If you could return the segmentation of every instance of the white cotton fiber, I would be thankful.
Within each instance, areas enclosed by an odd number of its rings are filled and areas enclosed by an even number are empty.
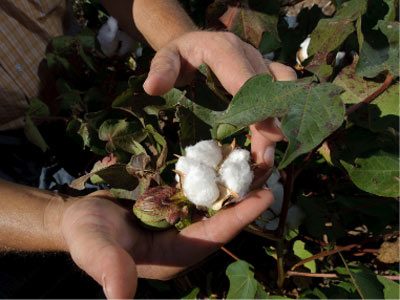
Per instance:
[[[305,214],[302,209],[298,206],[296,205],[294,205],[290,207],[287,214],[286,224],[289,229],[294,229],[298,228],[301,224],[304,218],[305,218]]]
[[[196,160],[212,168],[216,168],[222,159],[222,153],[220,148],[216,141],[212,140],[205,140],[198,143],[192,146],[186,147],[185,151],[186,157]]]
[[[300,44],[300,49],[299,51],[296,59],[298,64],[300,64],[308,58],[308,48],[310,44],[312,38],[308,37]]]
[[[183,174],[186,175],[189,173],[192,168],[195,168],[199,166],[200,162],[197,161],[186,157],[184,156],[180,156],[175,166],[175,170],[178,171]],[[179,182],[179,176],[178,173],[175,177],[176,181]]]
[[[193,165],[189,166],[189,172],[185,176],[183,183],[183,191],[186,197],[193,203],[198,206],[210,208],[214,202],[218,199],[220,193],[216,181],[217,178],[215,170],[203,164],[199,163],[197,165]]]
[[[109,17],[106,23],[102,25],[102,26],[99,31],[97,36],[97,40],[99,41],[101,48],[101,49],[106,56],[111,57],[116,51],[118,47],[119,43],[119,41],[117,37],[118,29],[118,23],[116,19],[112,17]]]
[[[284,18],[284,19],[288,25],[288,29],[295,28],[300,24],[297,21],[297,16],[292,16],[286,15]]]
[[[119,56],[123,56],[129,53],[130,52],[132,52],[135,44],[135,42],[129,35],[122,31],[118,31],[117,38],[121,44],[120,49],[119,47],[118,54]]]
[[[270,209],[275,212],[273,213],[280,214],[282,207],[284,195],[284,189],[283,185],[279,182],[280,176],[279,172],[275,169],[274,169],[270,177],[268,178],[267,183],[268,188],[270,188],[274,196],[274,201],[270,208]]]
[[[219,172],[221,182],[229,189],[238,194],[241,198],[247,193],[250,187],[251,183],[253,179],[253,173],[250,167],[250,154],[247,150],[241,149],[234,149],[225,160],[221,166]]]

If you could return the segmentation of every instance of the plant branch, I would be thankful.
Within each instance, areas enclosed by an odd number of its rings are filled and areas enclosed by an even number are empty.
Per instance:
[[[226,248],[227,247],[222,246],[220,249],[223,251],[235,260],[238,261],[241,259],[239,258]]]
[[[276,245],[277,261],[277,285],[280,290],[283,287],[285,279],[284,260],[284,240],[282,239],[278,241],[277,241]]]
[[[312,273],[293,271],[288,271],[287,273],[287,277],[302,277],[321,278],[338,278],[340,277],[336,274],[332,273]],[[399,281],[400,279],[400,275],[380,275],[390,280]]]
[[[297,268],[303,265],[308,262],[321,258],[337,253],[341,251],[348,251],[356,247],[358,247],[361,245],[357,244],[350,244],[352,245],[343,246],[339,246],[334,249],[330,250],[323,251],[319,253],[305,259],[304,259],[292,266],[291,271],[293,271]]]
[[[353,113],[362,107],[372,102],[373,101],[388,88],[393,81],[394,80],[394,76],[389,73],[386,76],[385,80],[381,86],[374,92],[368,96],[363,100],[362,101],[351,106],[346,110],[346,115],[349,115]]]

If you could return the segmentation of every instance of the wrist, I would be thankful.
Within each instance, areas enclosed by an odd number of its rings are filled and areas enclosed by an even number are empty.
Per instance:
[[[48,239],[47,245],[48,243],[49,250],[56,251],[68,251],[67,244],[66,244],[62,230],[62,222],[64,214],[66,210],[71,204],[74,201],[72,197],[70,197],[58,194],[54,194],[50,199],[47,204],[44,211],[43,224],[43,229]]]

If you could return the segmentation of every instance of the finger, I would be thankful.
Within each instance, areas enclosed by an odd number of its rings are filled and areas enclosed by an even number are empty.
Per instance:
[[[150,70],[147,78],[143,86],[145,92],[151,95],[162,95],[164,94],[174,87],[180,72],[181,66],[181,60],[180,55],[178,49],[174,46],[170,46],[163,48],[157,52],[151,63]]]
[[[243,201],[233,206],[223,209],[214,216],[210,218],[194,224],[184,229],[179,235],[179,247],[191,254],[192,263],[198,261],[217,249],[222,245],[226,243],[239,233],[242,229],[253,221],[273,203],[273,196],[271,191],[265,189],[251,192]]]
[[[69,231],[64,233],[65,238],[70,250],[71,255],[76,264],[102,286],[105,294],[109,299],[120,298],[133,298],[136,290],[137,282],[137,275],[136,266],[131,256],[114,242],[99,224],[93,223],[93,225],[82,225],[77,221],[72,227],[69,227]]]
[[[270,60],[265,59],[264,62],[265,67],[266,67],[274,78],[278,81],[292,81],[297,79],[297,75],[295,71],[290,67],[280,63],[270,61]]]

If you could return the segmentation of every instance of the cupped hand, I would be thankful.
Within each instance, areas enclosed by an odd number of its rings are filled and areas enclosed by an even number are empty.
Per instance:
[[[135,294],[137,283],[137,277],[157,279],[168,279],[198,262],[230,240],[272,204],[273,198],[272,193],[268,190],[258,190],[250,193],[242,202],[222,210],[211,218],[202,220],[191,225],[179,232],[174,229],[158,232],[151,231],[144,229],[137,224],[131,212],[116,204],[108,192],[104,191],[95,192],[87,196],[70,201],[63,212],[61,224],[61,233],[66,247],[76,264],[102,285],[107,298],[132,298]]]
[[[198,67],[203,63],[210,67],[226,90],[234,96],[246,81],[256,74],[269,73],[278,81],[296,80],[296,72],[291,68],[279,63],[264,60],[259,51],[249,44],[244,42],[234,34],[227,32],[217,32],[199,31],[187,33],[174,40],[158,51],[152,61],[148,77],[144,85],[145,91],[151,95],[161,95],[167,92],[173,87],[189,83]],[[284,137],[279,127],[277,120],[272,118],[250,126],[252,134],[252,155],[259,168],[255,177],[265,182],[265,176],[258,176],[271,168],[274,163],[275,144]]]

